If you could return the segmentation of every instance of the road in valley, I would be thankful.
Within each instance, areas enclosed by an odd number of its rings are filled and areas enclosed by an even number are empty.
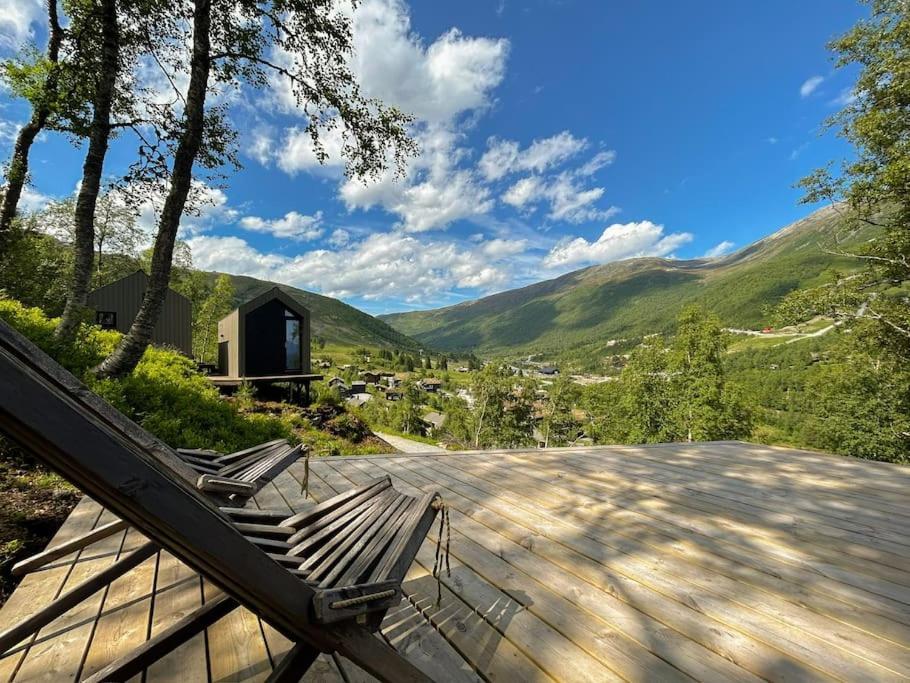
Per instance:
[[[378,437],[400,451],[406,453],[433,453],[446,452],[444,448],[394,435],[373,431],[374,435]]]

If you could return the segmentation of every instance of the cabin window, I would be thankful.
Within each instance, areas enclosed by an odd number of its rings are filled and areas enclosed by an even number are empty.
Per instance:
[[[102,329],[111,330],[116,329],[117,321],[116,312],[108,311],[96,311],[96,324],[100,326]]]
[[[292,312],[285,310],[285,341],[286,359],[285,361],[287,370],[300,370],[302,366],[301,353],[301,319]]]

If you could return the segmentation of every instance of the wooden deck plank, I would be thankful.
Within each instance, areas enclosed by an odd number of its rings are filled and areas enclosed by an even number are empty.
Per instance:
[[[259,618],[244,607],[238,607],[206,630],[210,680],[214,683],[225,682],[240,683],[264,681],[271,673],[272,668]],[[203,579],[204,592],[204,600],[209,600],[222,591]]]
[[[638,612],[640,616],[614,605],[615,621],[632,637],[646,643],[664,657],[703,679],[722,680],[747,677],[746,671],[733,676],[717,659],[725,659],[746,670],[760,675],[794,673],[804,680],[811,680],[813,673],[763,643],[742,634],[719,621],[708,619],[690,605],[683,604],[659,593],[646,584],[637,582],[635,576],[628,576],[599,561],[604,557],[604,549],[570,532],[569,538],[553,531],[554,525],[545,519],[536,524],[526,513],[517,512],[507,504],[486,514],[477,509],[484,504],[484,494],[472,499],[461,495],[470,492],[467,487],[447,482],[436,469],[426,473],[445,483],[456,507],[463,503],[472,516],[483,518],[507,537],[511,525],[513,540],[561,566],[571,576],[582,578],[606,594],[625,601]],[[603,610],[607,605],[576,585],[567,586],[567,593],[591,610]],[[694,646],[703,646],[703,660],[700,667],[692,648],[680,645],[679,637],[673,637],[664,624],[692,641]],[[566,552],[565,548],[555,550],[546,543],[548,532],[561,540],[570,548],[588,554]],[[411,473],[401,473],[406,477],[421,473],[416,467]],[[656,615],[656,624],[650,623],[650,615]],[[404,467],[404,462],[397,462],[395,467]]]
[[[819,533],[813,525],[801,525],[792,520],[789,524],[773,517],[771,513],[727,497],[718,498],[703,494],[684,480],[665,481],[629,474],[623,487],[626,492],[611,498],[619,505],[629,504],[640,509],[656,510],[669,507],[745,538],[756,544],[760,543],[772,550],[793,557],[810,557],[821,565],[829,565],[836,574],[846,576],[851,572],[864,590],[874,583],[879,594],[910,604],[910,574],[908,560],[876,546],[881,542],[869,537],[858,543],[856,535],[845,532],[846,538],[835,538],[838,534]],[[597,464],[571,458],[562,463],[562,469],[573,473],[580,483],[618,476]],[[795,539],[807,553],[794,552]],[[825,574],[825,566],[819,566],[821,573]]]
[[[665,464],[688,469],[696,466],[700,473],[746,483],[751,486],[760,485],[762,490],[769,498],[782,497],[789,504],[801,507],[808,505],[810,511],[820,510],[829,515],[851,519],[858,515],[869,517],[886,524],[891,522],[893,513],[898,515],[897,526],[910,520],[905,499],[899,495],[887,494],[851,480],[830,480],[800,469],[789,469],[787,463],[773,469],[774,477],[769,480],[769,467],[765,464],[756,463],[740,458],[731,458],[729,453],[709,446],[696,449],[678,449],[672,452],[660,454],[659,461]],[[643,450],[631,453],[638,459],[655,459],[654,451]],[[795,492],[805,493],[806,489],[811,490],[811,498],[794,498],[791,494]]]
[[[566,572],[520,543],[527,542],[528,529],[523,529],[514,537],[474,522],[470,516],[477,511],[477,505],[447,488],[445,499],[452,508],[454,554],[474,568],[490,562],[478,558],[478,549],[482,548],[513,569],[535,579],[528,582],[549,587],[559,596],[563,596],[584,611],[579,614],[580,623],[591,622],[595,639],[590,644],[596,656],[606,657],[626,679],[641,678],[668,680],[680,677],[680,670],[703,680],[728,680],[733,677],[749,681],[749,674],[725,659],[702,647],[624,603],[609,593]],[[442,482],[433,481],[405,469],[403,461],[394,464],[384,463],[384,470],[396,478],[396,485],[418,486],[417,491],[431,489]],[[530,592],[541,609],[554,610],[552,592]],[[367,469],[378,464],[361,462],[355,465],[375,476],[376,472]],[[664,661],[673,663],[677,669],[667,669]],[[603,629],[607,627],[616,629],[605,636]],[[577,623],[572,637],[578,640]]]
[[[610,522],[618,533],[649,538],[656,536],[684,539],[697,547],[708,546],[713,554],[752,566],[776,579],[787,577],[799,586],[831,595],[868,613],[878,611],[891,617],[900,616],[903,604],[868,593],[866,580],[859,575],[852,583],[827,577],[813,565],[813,557],[803,552],[793,553],[793,547],[775,545],[768,546],[747,535],[731,533],[725,528],[710,525],[706,518],[685,516],[665,512],[663,508],[656,508],[649,502],[652,497],[659,497],[661,491],[655,488],[643,491],[641,504],[624,503],[626,507],[617,504],[621,497],[613,494],[615,490],[624,488],[621,483],[613,486],[613,481],[605,482],[603,475],[586,473],[575,476],[563,464],[554,472],[546,471],[538,472],[533,468],[524,469],[524,474],[539,479],[542,487],[551,487],[554,476],[561,481],[561,489],[586,498],[588,504],[565,511],[570,515],[597,515]],[[794,596],[801,599],[801,590],[795,590]],[[626,483],[625,488],[632,487],[635,483]],[[756,552],[756,545],[761,546],[761,552]],[[477,466],[475,474],[484,468]]]
[[[883,562],[882,552],[864,546],[857,552],[865,552],[869,557],[856,557],[837,550],[850,548],[849,544],[819,544],[806,538],[807,533],[765,525],[761,516],[749,516],[729,509],[718,503],[700,499],[683,485],[658,484],[609,472],[599,467],[576,462],[572,457],[558,462],[558,471],[551,475],[561,481],[561,487],[583,496],[594,496],[593,502],[604,501],[661,519],[671,524],[685,523],[703,533],[747,541],[754,553],[757,547],[763,552],[796,564],[804,564],[821,576],[830,576],[867,591],[874,583],[879,594],[906,603],[906,588],[889,580],[903,577],[905,573]],[[671,509],[674,515],[668,518],[667,511]]]
[[[881,607],[880,600],[862,591],[820,576],[816,573],[781,563],[770,563],[747,548],[739,552],[736,546],[723,543],[709,537],[696,534],[680,526],[666,527],[639,513],[610,505],[585,506],[572,496],[555,497],[556,503],[548,506],[564,515],[602,528],[617,540],[626,539],[635,543],[644,542],[651,551],[670,558],[679,558],[691,563],[701,571],[720,574],[743,582],[773,595],[780,595],[799,606],[807,606],[821,613],[896,643],[910,642],[910,627],[894,620],[894,610],[886,617],[872,610]],[[519,473],[512,471],[509,478],[537,479],[539,486],[534,497],[541,503],[553,498],[551,480],[543,471],[530,466]],[[597,499],[597,491],[587,493],[588,499]],[[475,474],[482,470],[474,467]]]
[[[521,611],[522,606],[501,592],[483,611],[465,601],[447,585],[443,590],[443,601],[436,605],[436,581],[430,575],[431,565],[427,566],[418,559],[403,583],[403,590],[408,599],[446,638],[457,651],[482,675],[489,680],[551,681],[551,677],[524,652],[504,636],[500,627],[509,622],[513,614]],[[349,487],[353,483],[333,473],[325,480],[311,470],[311,484],[317,483],[311,490],[331,491],[331,495]],[[337,488],[331,487],[330,480],[334,480]]]
[[[202,606],[202,584],[199,575],[165,550],[159,554],[150,634],[154,636],[165,630]],[[189,681],[209,681],[206,659],[206,633],[199,633],[148,668],[146,672],[146,679],[162,683],[185,683]]]
[[[295,463],[258,494],[251,505],[293,513],[377,476],[390,475],[397,490],[414,495],[439,488],[452,512],[452,577],[442,576],[442,602],[436,605],[437,581],[431,574],[436,551],[434,526],[403,583],[406,600],[388,612],[380,630],[383,638],[435,678],[450,680],[665,680],[686,675],[701,680],[907,679],[910,663],[910,468],[737,443],[715,443],[488,452],[483,454],[313,458],[309,498],[302,497],[303,462]],[[0,660],[0,681],[17,680],[69,680],[89,674],[202,604],[201,578],[164,551],[45,628],[36,642]],[[149,668],[143,681],[264,680],[291,643],[247,611],[239,609]],[[91,546],[25,577],[0,613],[0,622],[19,621],[135,545],[140,536],[133,532]],[[340,656],[320,657],[303,680],[373,683],[373,679]],[[104,523],[99,506],[85,498],[58,532],[56,544]]]
[[[640,644],[700,680],[749,680],[750,674],[737,663],[761,662],[762,647],[737,633],[729,631],[722,623],[706,624],[703,616],[615,573],[607,572],[604,566],[552,541],[531,528],[517,524],[448,489],[447,502],[458,512],[456,526],[473,539],[495,547],[504,560],[526,566],[585,609],[607,621]],[[414,470],[408,470],[403,463],[388,464],[388,471],[403,480],[430,487],[436,484]],[[655,613],[673,611],[675,617],[667,620],[668,625],[654,619],[643,608]],[[532,554],[548,561],[549,567],[529,559]],[[484,525],[473,523],[474,518]]]
[[[748,515],[759,511],[771,523],[780,518],[780,525],[789,525],[799,521],[809,526],[821,537],[828,537],[876,547],[899,556],[903,562],[910,557],[910,546],[905,536],[891,527],[891,523],[865,517],[866,513],[857,506],[848,517],[814,509],[813,505],[817,498],[811,496],[812,503],[804,503],[806,490],[799,495],[790,494],[785,500],[775,500],[766,487],[773,491],[774,478],[767,474],[758,485],[710,473],[698,466],[700,476],[696,479],[691,478],[691,468],[682,467],[650,457],[639,456],[630,458],[607,453],[595,455],[580,455],[570,460],[578,464],[584,463],[614,471],[621,471],[628,477],[671,484],[685,483],[687,490],[694,495],[714,499],[723,499],[723,504],[737,510],[746,510]]]
[[[150,625],[152,598],[155,588],[155,576],[158,558],[156,554],[131,571],[111,583],[103,603],[101,613],[96,623],[79,678],[86,678],[146,641]],[[126,546],[138,546],[147,540],[137,530],[131,529],[127,531]]]
[[[56,619],[40,631],[15,677],[14,681],[61,681],[77,679],[106,591],[104,588]],[[64,592],[80,583],[113,563],[121,552],[129,549],[123,545],[126,532],[122,531],[91,546],[91,553],[85,553],[77,560],[63,586]],[[104,511],[99,519],[99,524],[109,523],[117,518],[109,512]]]
[[[25,619],[59,595],[68,576],[83,551],[78,551],[24,577],[13,593],[4,605],[1,614],[3,618],[0,623],[10,624]],[[50,544],[55,545],[71,540],[96,527],[102,512],[101,508],[88,497],[83,497],[65,522],[51,540]],[[11,681],[28,652],[28,645],[33,639],[28,639],[27,643],[21,643],[16,648],[12,648],[10,654],[0,660],[0,681]]]
[[[488,481],[497,486],[510,484],[521,480],[524,475],[515,472],[511,472],[505,475],[506,479],[500,478],[499,474],[487,472]],[[535,490],[534,499],[543,505],[544,499],[548,494],[542,487]],[[566,502],[557,500],[556,505],[550,504],[551,508],[563,514],[566,507]],[[611,534],[620,533],[625,533],[626,530],[621,528],[617,531],[615,527],[611,527],[607,524],[599,525],[607,532]],[[472,468],[471,474],[475,474],[479,471],[484,471],[484,466],[480,465]],[[586,511],[570,513],[570,516],[583,516],[587,514]],[[906,639],[902,637],[897,641],[902,643]],[[448,464],[452,465],[451,460]]]
[[[861,652],[887,666],[910,669],[910,660],[905,652],[895,654],[893,647],[896,643],[906,643],[907,630],[892,622],[875,621],[875,625],[884,624],[894,639],[890,643],[882,640],[880,634],[869,632],[860,628],[845,629],[843,622],[825,618],[796,602],[788,602],[772,591],[766,591],[756,595],[748,584],[730,579],[677,560],[669,553],[662,553],[662,569],[664,573],[670,573],[689,583],[693,583],[724,597],[734,604],[745,596],[755,596],[752,601],[756,608],[790,625],[813,633],[826,634],[833,646],[838,647],[850,646],[854,652]],[[609,534],[610,545],[614,550],[629,554],[637,554],[648,550],[636,538],[624,543],[615,540],[608,526],[600,526],[605,534]],[[539,502],[547,494],[541,489],[536,489],[533,498]],[[520,481],[522,475],[511,471],[509,477],[511,484]],[[566,509],[563,505],[556,508],[560,511]],[[591,538],[598,539],[598,534],[591,534]],[[661,547],[654,547],[652,551],[660,551]],[[438,469],[433,472],[438,476]]]
[[[492,611],[490,606],[506,603],[515,606],[514,614],[506,613],[500,622],[505,634],[551,675],[560,680],[620,680],[628,656],[619,646],[612,650],[613,670],[591,652],[598,651],[598,641],[611,645],[609,636],[601,629],[593,628],[584,614],[543,586],[533,586],[529,577],[511,569],[500,559],[488,552],[473,556],[473,564],[461,561],[458,551],[463,540],[456,530],[453,536],[453,578],[442,579],[450,589],[478,608],[481,613]],[[354,485],[360,485],[374,478],[364,472],[358,476],[348,468],[337,468],[336,475],[322,474],[328,482],[337,476],[345,476]],[[661,680],[681,680],[685,678],[662,662],[662,667],[656,662],[649,662],[651,671]],[[418,553],[418,561],[425,567],[433,565],[433,548],[425,543]],[[642,673],[642,662],[635,662],[636,670]],[[402,489],[414,494],[410,487],[402,485]]]
[[[714,592],[705,590],[691,581],[681,584],[668,582],[665,578],[632,555],[625,555],[623,563],[616,568],[637,577],[646,577],[650,584],[660,586],[663,592],[672,595],[680,602],[694,601],[700,611],[741,630],[757,640],[765,642],[798,661],[827,671],[829,675],[870,676],[869,661],[843,651],[830,649],[830,645],[819,641],[813,635],[784,623],[772,621],[773,617],[746,607],[731,611],[725,610],[726,603]],[[873,676],[884,676],[897,673],[881,663],[872,668]],[[438,463],[433,473],[439,482],[440,470],[446,469],[446,464]],[[462,473],[461,478],[466,481],[472,476]],[[550,515],[554,523],[561,524],[560,520]]]

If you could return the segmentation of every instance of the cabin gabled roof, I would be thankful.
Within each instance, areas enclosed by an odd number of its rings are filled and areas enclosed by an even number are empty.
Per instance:
[[[138,279],[142,284],[143,289],[147,288],[149,277],[142,269],[138,269],[132,273],[93,290],[89,293],[88,297],[110,290],[116,289],[122,286],[124,282],[134,279]],[[168,286],[168,292],[173,295],[188,302],[189,304],[189,299],[172,288]]]
[[[235,310],[241,315],[245,315],[252,311],[273,300],[277,300],[294,313],[302,317],[309,317],[309,310],[293,297],[276,285],[268,290],[238,306]]]

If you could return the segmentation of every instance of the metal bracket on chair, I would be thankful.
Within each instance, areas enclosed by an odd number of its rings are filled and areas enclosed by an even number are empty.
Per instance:
[[[313,603],[316,621],[322,623],[329,623],[353,618],[358,615],[373,611],[389,609],[398,603],[402,595],[399,582],[394,581],[386,581],[354,586],[317,590]]]

